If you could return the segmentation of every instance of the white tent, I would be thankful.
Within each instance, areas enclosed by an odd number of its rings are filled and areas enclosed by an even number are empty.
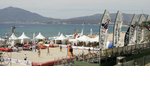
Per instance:
[[[77,46],[78,40],[76,39],[69,39],[69,41],[72,45],[76,44]]]
[[[60,36],[55,39],[55,43],[58,43],[59,40],[59,44],[60,43],[64,44],[67,39],[62,33]]]
[[[99,42],[99,36],[94,37],[96,38],[92,38],[91,37],[90,42]]]
[[[23,32],[21,36],[17,38],[22,41],[20,42],[22,43],[29,42],[30,38],[27,36],[26,36],[24,32]]]
[[[13,32],[12,34],[9,38],[9,40],[17,40],[18,39]]]
[[[77,39],[69,39],[69,42],[77,42]]]
[[[2,38],[0,38],[0,41],[6,41]]]
[[[89,42],[91,39],[87,36],[84,35],[76,39],[79,41],[82,42]]]
[[[12,34],[9,38],[9,43],[12,45],[10,46],[14,46],[18,41],[18,38],[16,37],[14,33],[12,33]]]
[[[20,39],[31,39],[27,36],[26,36],[24,32],[23,32],[21,36],[17,38]]]
[[[69,39],[73,39],[73,35],[66,35],[66,38]]]
[[[66,40],[67,39],[62,33],[60,36],[55,39],[56,40]]]
[[[39,34],[34,38],[39,39],[45,39],[45,38],[39,31]]]

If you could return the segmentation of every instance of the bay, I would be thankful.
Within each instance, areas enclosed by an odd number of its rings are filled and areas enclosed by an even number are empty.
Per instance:
[[[19,36],[23,33],[21,32],[25,32],[25,34],[31,38],[32,38],[33,33],[37,34],[36,35],[40,32],[46,37],[50,37],[57,36],[59,32],[65,34],[63,35],[68,35],[72,34],[76,32],[80,33],[82,29],[84,29],[84,33],[85,35],[90,34],[90,29],[92,28],[94,34],[98,34],[99,32],[99,25],[97,24],[98,25],[94,24],[83,24],[85,25],[79,24],[0,24],[0,37],[4,37],[6,33],[9,35],[11,35],[11,28],[12,26],[16,26],[16,30],[15,31],[16,36]],[[113,27],[111,24],[109,27],[109,31],[110,33],[113,32]],[[122,31],[124,32],[127,31],[127,27],[122,27]]]

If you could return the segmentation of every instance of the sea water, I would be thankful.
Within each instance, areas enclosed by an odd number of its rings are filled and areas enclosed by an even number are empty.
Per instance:
[[[99,32],[99,27],[101,27],[97,24],[83,24],[85,25],[79,24],[0,24],[0,37],[4,37],[6,34],[6,32],[9,37],[11,34],[11,27],[14,26],[16,27],[15,32],[15,33],[17,37],[21,35],[23,31],[24,33],[25,31],[25,33],[28,37],[32,38],[34,32],[36,35],[40,32],[41,32],[43,36],[48,37],[50,37],[57,36],[59,32],[64,34],[65,35],[69,35],[75,33],[75,32],[80,33],[82,30],[83,28],[85,36],[86,35],[91,33],[90,29],[91,29],[93,30],[93,34],[98,34]],[[113,25],[110,25],[109,28],[109,32],[113,32]],[[122,27],[122,31],[127,31],[127,27]]]

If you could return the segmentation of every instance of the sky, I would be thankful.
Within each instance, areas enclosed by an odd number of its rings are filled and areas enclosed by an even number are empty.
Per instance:
[[[88,15],[92,15],[98,13],[103,13],[106,8],[110,13],[118,12],[117,11],[119,10],[125,13],[133,13],[131,14],[138,13],[143,13],[150,14],[150,8],[149,3],[150,5],[150,0],[0,0],[0,9],[2,9],[6,7],[11,7],[9,6],[21,8],[29,11],[37,13],[43,16],[55,18],[61,18],[63,19],[75,17]]]

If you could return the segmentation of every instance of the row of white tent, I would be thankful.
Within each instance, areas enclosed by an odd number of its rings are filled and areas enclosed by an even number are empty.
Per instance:
[[[99,36],[97,36],[93,38],[91,38],[85,35],[81,36],[79,38],[73,39],[69,39],[70,42],[99,42]]]
[[[24,32],[23,32],[21,36],[20,37],[16,37],[14,33],[12,33],[12,34],[9,38],[9,40],[13,40],[22,39],[31,39],[27,36],[26,36]],[[66,40],[68,38],[62,34],[58,35],[60,36],[53,38],[56,40]],[[39,31],[39,33],[35,38],[33,35],[33,39],[45,39],[45,38]]]
[[[30,41],[30,38],[23,32],[21,36],[20,37],[16,37],[14,33],[12,33],[12,34],[9,38],[9,45],[10,43],[12,47],[13,46],[17,43],[19,42],[22,43],[26,43]],[[45,37],[40,33],[35,37],[32,38],[34,39],[38,39],[36,40],[41,39],[45,39]]]
[[[59,40],[62,41],[69,40],[69,42],[99,42],[99,36],[94,37],[96,38],[91,38],[85,35],[82,35],[78,38],[72,39],[74,38],[68,38],[62,34],[60,34],[60,36],[54,38],[55,41]]]
[[[80,37],[75,39],[69,38],[68,38],[62,34],[58,35],[60,36],[54,38],[54,40],[58,41],[57,40],[63,41],[68,40],[70,41],[68,42],[99,42],[99,36],[94,37],[96,38],[91,38],[85,35],[80,36]],[[12,33],[12,34],[9,38],[10,41],[21,40],[21,44],[22,43],[25,41],[30,40],[30,38],[23,32],[21,36],[20,37],[16,37],[14,33]],[[33,35],[33,39],[45,39],[45,38],[40,32],[35,38]]]
[[[31,39],[27,36],[26,36],[24,32],[23,32],[21,36],[20,37],[16,37],[14,33],[12,33],[12,34],[9,38],[9,40],[14,40],[21,39],[19,40],[26,39]],[[45,37],[40,33],[34,38],[37,39],[45,39]]]

